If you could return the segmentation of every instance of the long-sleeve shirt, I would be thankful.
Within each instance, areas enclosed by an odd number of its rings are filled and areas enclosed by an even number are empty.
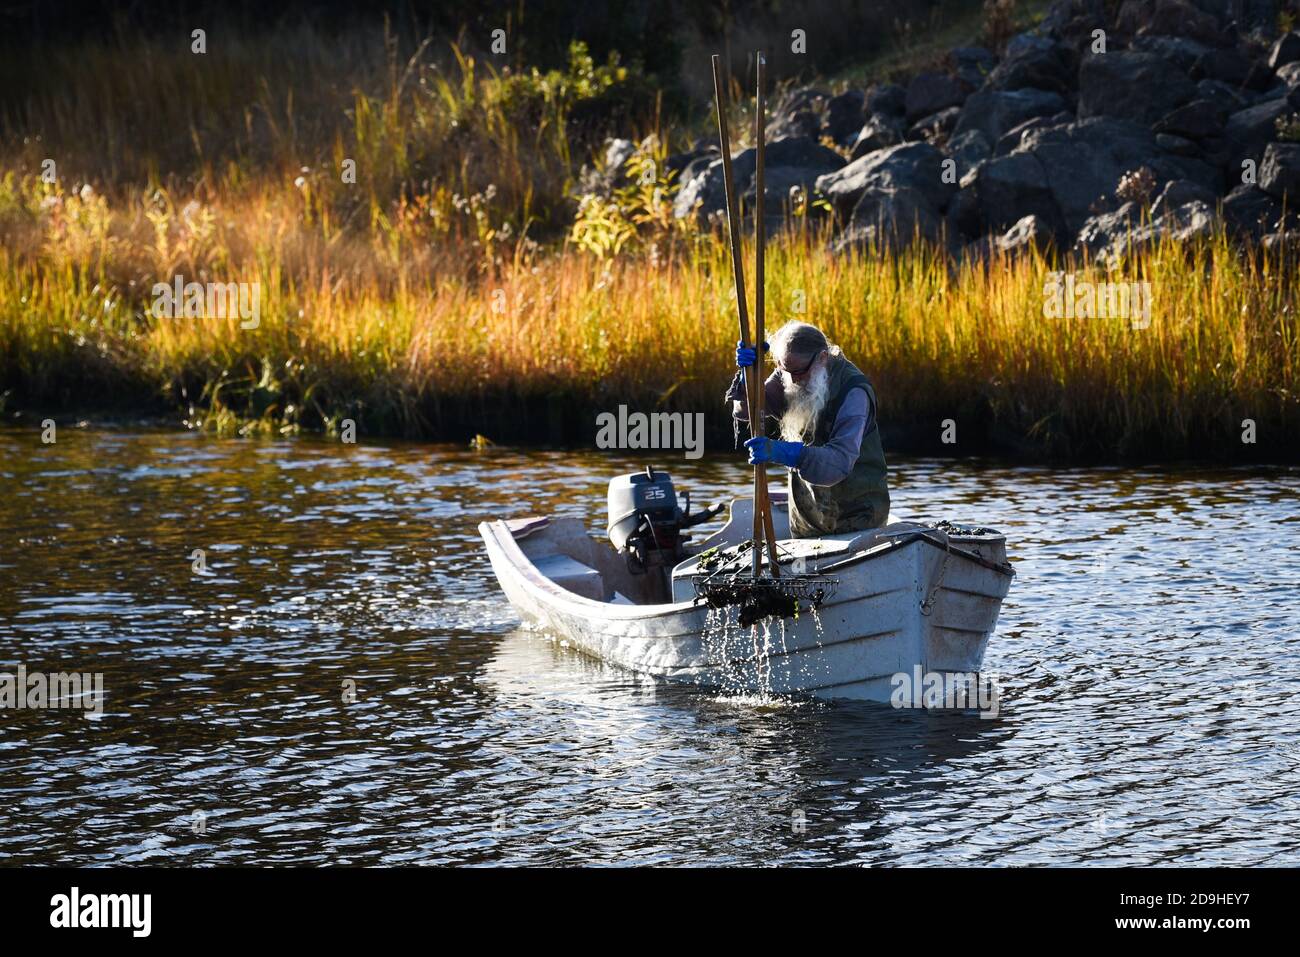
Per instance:
[[[863,436],[875,427],[875,407],[867,391],[862,389],[851,389],[843,401],[832,426],[830,440],[823,446],[804,445],[796,469],[804,480],[813,485],[830,486],[842,481],[851,471],[859,456]],[[779,420],[786,410],[785,394],[780,371],[776,371],[764,382],[764,417]],[[738,445],[741,423],[748,422],[748,411],[742,372],[738,371],[725,398],[732,401]]]

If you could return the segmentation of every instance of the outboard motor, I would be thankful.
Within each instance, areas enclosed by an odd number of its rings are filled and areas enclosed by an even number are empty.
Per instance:
[[[725,507],[720,504],[690,515],[689,492],[685,495],[686,509],[680,508],[670,474],[651,467],[644,471],[616,477],[610,481],[608,491],[608,535],[615,548],[627,557],[629,570],[638,575],[652,568],[670,569],[686,557],[685,544],[689,537],[683,530],[712,518]]]

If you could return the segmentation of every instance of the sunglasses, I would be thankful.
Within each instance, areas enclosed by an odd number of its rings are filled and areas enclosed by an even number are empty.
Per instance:
[[[806,364],[802,370],[797,370],[791,369],[778,363],[777,366],[780,370],[793,377],[801,377],[805,375],[810,371],[812,367],[820,357],[821,353],[819,353]]]

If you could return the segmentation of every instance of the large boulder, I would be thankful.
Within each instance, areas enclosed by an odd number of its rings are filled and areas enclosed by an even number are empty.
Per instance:
[[[969,179],[970,188],[978,200],[980,219],[991,229],[1005,231],[1029,214],[1037,215],[1057,236],[1063,232],[1063,224],[1059,209],[1054,199],[1043,163],[1031,153],[1019,152],[1002,157],[998,157],[978,166]]]
[[[1186,74],[1171,62],[1153,54],[1137,52],[1110,52],[1085,58],[1080,68],[1078,116],[1082,119],[1097,116],[1110,116],[1150,125],[1196,96],[1196,86]]]
[[[900,249],[907,248],[917,239],[932,243],[939,242],[943,236],[942,222],[934,212],[926,197],[916,190],[906,187],[874,187],[863,193],[854,209],[848,226],[837,238],[832,247],[834,251],[841,252],[853,247],[866,247]]]
[[[1223,42],[1224,35],[1217,18],[1185,0],[1156,0],[1154,6],[1146,16],[1145,23],[1138,29],[1138,34],[1183,37],[1207,44],[1217,44]]]
[[[1076,250],[1087,253],[1090,257],[1097,258],[1115,245],[1119,237],[1132,232],[1141,222],[1141,211],[1135,202],[1126,202],[1118,208],[1107,212],[1101,212],[1089,217],[1079,231],[1074,245]]]
[[[1236,48],[1210,50],[1200,56],[1189,73],[1193,79],[1207,78],[1217,80],[1233,88],[1260,91],[1268,89],[1275,81],[1272,71],[1253,60]]]
[[[868,89],[865,94],[864,109],[865,113],[873,115],[878,114],[884,114],[894,116],[901,116],[905,113],[906,90],[898,84],[889,83],[875,85]]]
[[[1150,53],[1168,60],[1184,71],[1190,73],[1202,56],[1209,52],[1211,47],[1186,38],[1151,35],[1143,35],[1134,39],[1131,45],[1133,51]]]
[[[1165,238],[1183,242],[1207,236],[1214,230],[1217,220],[1214,207],[1202,201],[1194,200],[1144,222],[1137,204],[1129,202],[1113,212],[1100,214],[1089,219],[1080,232],[1075,248],[1088,253],[1090,257],[1108,266],[1118,265],[1124,258]]]
[[[1268,68],[1275,71],[1288,64],[1300,61],[1300,33],[1294,32],[1289,32],[1278,39],[1271,48],[1267,62]]]
[[[971,129],[959,135],[952,136],[946,145],[945,152],[956,162],[958,179],[963,176],[980,162],[989,158],[992,154],[992,145],[981,130]]]
[[[1035,249],[1043,250],[1053,245],[1056,241],[1056,235],[1050,223],[1035,214],[1029,214],[1017,222],[995,241],[996,248],[1005,253],[1013,254]]]
[[[979,89],[997,65],[997,58],[993,52],[983,47],[971,46],[955,48],[948,53],[948,60],[956,76],[968,85],[969,89]]]
[[[1284,229],[1294,222],[1294,218],[1288,213],[1284,221],[1282,203],[1274,197],[1255,186],[1243,184],[1235,187],[1221,203],[1225,225],[1231,233],[1239,238],[1258,240],[1268,234]]]
[[[945,215],[948,235],[955,240],[961,237],[972,238],[979,236],[983,232],[984,224],[979,197],[976,188],[961,188],[950,200]],[[973,170],[969,175],[972,182],[979,174]]]
[[[768,144],[765,153],[765,166],[768,208],[780,208],[790,185],[798,184],[809,189],[818,177],[843,167],[845,162],[839,154],[821,145],[809,137],[794,137]],[[721,158],[713,159],[692,175],[684,175],[681,187],[674,201],[674,216],[683,218],[694,213],[704,220],[712,213],[726,210]],[[733,170],[738,193],[753,195],[753,179],[756,163],[756,151],[751,147],[733,158]]]
[[[1197,140],[1204,139],[1222,134],[1227,120],[1228,111],[1218,104],[1210,100],[1197,99],[1173,111],[1158,122],[1154,128],[1157,133],[1171,134]]]
[[[842,219],[848,219],[864,193],[873,188],[910,188],[921,194],[933,210],[942,210],[957,184],[944,182],[942,162],[944,158],[939,150],[927,143],[905,143],[865,155],[838,170],[822,176],[816,181],[816,189],[828,198]]]
[[[790,138],[818,138],[822,123],[819,115],[811,109],[801,109],[793,111],[778,113],[769,122],[765,130],[765,136],[770,142]]]
[[[1179,179],[1167,182],[1151,206],[1151,216],[1155,218],[1193,202],[1199,202],[1209,206],[1215,205],[1219,199],[1215,193],[1202,185],[1189,180]]]
[[[1253,96],[1247,91],[1237,90],[1219,81],[1206,78],[1197,82],[1197,100],[1203,100],[1213,102],[1228,113],[1232,113],[1243,109],[1252,104]]]
[[[1098,117],[1076,123],[1030,130],[1023,135],[1019,153],[1031,153],[1041,162],[1051,195],[1067,227],[1076,233],[1097,208],[1114,207],[1116,186],[1124,174],[1143,166],[1150,168],[1159,182],[1175,179],[1189,179],[1217,192],[1221,184],[1219,172],[1202,161],[1162,153],[1157,149],[1154,136],[1149,129],[1127,121],[1105,117]]]
[[[916,121],[908,130],[907,139],[912,140],[925,140],[931,142],[944,142],[952,132],[961,113],[960,107],[952,106]]]
[[[849,90],[832,98],[828,102],[824,133],[840,146],[851,146],[865,119],[864,111],[865,95],[861,90]]]
[[[851,152],[850,160],[856,160],[865,155],[903,142],[906,130],[901,119],[884,114],[874,114],[858,133]]]
[[[1285,201],[1287,206],[1293,208],[1300,204],[1300,143],[1270,143],[1265,149],[1259,172],[1259,188],[1275,198]]]
[[[1002,156],[1014,151],[1020,147],[1024,139],[1025,134],[1033,130],[1054,126],[1067,124],[1073,122],[1073,115],[1063,112],[1052,116],[1041,116],[1032,118],[1023,122],[1009,130],[994,144],[993,155]]]
[[[953,106],[962,105],[969,93],[970,87],[956,76],[930,72],[918,74],[907,87],[905,99],[905,113],[908,121],[912,122]]]
[[[1025,33],[1012,38],[1008,43],[1003,59],[989,76],[986,85],[991,89],[1010,90],[1029,88],[1052,91],[1062,94],[1068,93],[1072,87],[1073,67],[1073,52],[1051,37]]]
[[[983,89],[970,96],[953,131],[955,137],[973,129],[978,130],[992,143],[996,143],[1008,131],[1033,117],[1052,116],[1066,109],[1067,104],[1062,96],[1051,91],[1026,87],[1014,90]]]
[[[1276,120],[1295,111],[1286,97],[1269,100],[1233,113],[1228,118],[1223,135],[1228,148],[1227,162],[1229,178],[1240,178],[1242,162],[1248,159],[1258,163],[1261,159],[1266,145],[1276,138]]]

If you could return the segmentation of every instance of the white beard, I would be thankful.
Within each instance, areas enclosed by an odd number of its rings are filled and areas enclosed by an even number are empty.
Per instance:
[[[829,375],[827,367],[823,365],[814,371],[806,385],[801,387],[787,375],[782,377],[787,409],[780,420],[780,430],[782,438],[787,441],[810,442],[813,438],[817,419],[828,402]]]

